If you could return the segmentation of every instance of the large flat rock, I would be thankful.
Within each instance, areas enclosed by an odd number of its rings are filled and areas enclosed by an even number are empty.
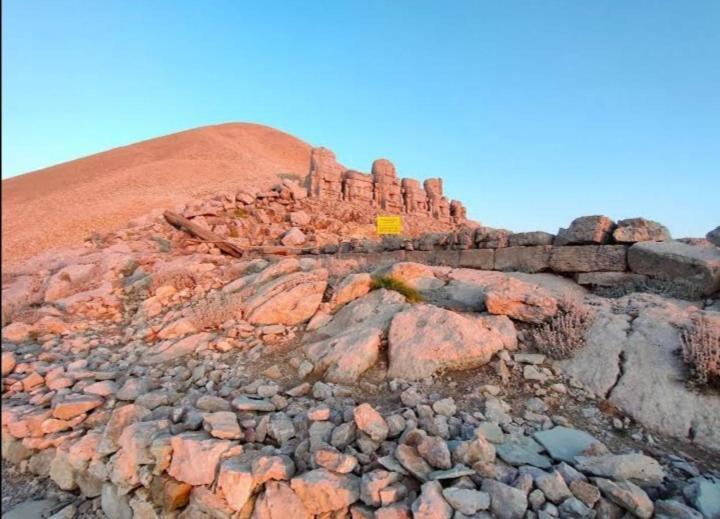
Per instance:
[[[628,251],[628,261],[630,269],[636,273],[670,281],[678,281],[696,289],[703,295],[708,295],[720,289],[720,249],[712,246],[695,246],[676,241],[644,242],[634,244]]]

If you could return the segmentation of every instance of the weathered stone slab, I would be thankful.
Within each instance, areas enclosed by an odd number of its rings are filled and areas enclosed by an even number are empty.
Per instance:
[[[675,240],[665,242],[644,242],[633,244],[628,253],[628,260],[630,268],[633,272],[665,280],[680,281],[698,289],[704,295],[708,295],[720,289],[720,249],[710,246],[704,247],[689,245]]]
[[[560,272],[585,272],[608,271],[624,271],[627,267],[627,247],[620,245],[587,245],[585,246],[568,246],[554,247],[551,253],[550,266],[553,271]]]
[[[648,276],[627,272],[591,272],[587,273],[579,273],[575,275],[576,282],[580,285],[584,285],[606,287],[611,287],[628,285],[646,280]]]
[[[491,249],[470,249],[466,250],[461,250],[459,254],[458,263],[459,267],[464,268],[471,268],[483,270],[492,270],[494,267],[495,250]]]
[[[618,226],[613,233],[614,240],[618,243],[632,243],[644,241],[666,241],[671,239],[671,235],[668,229],[660,223],[642,218],[632,218],[630,219],[622,220],[618,222]]]
[[[578,244],[605,244],[610,241],[615,225],[611,219],[605,216],[598,215],[579,217],[572,221],[568,229],[560,229],[554,243],[556,246]]]
[[[531,246],[552,245],[556,235],[541,231],[535,231],[533,232],[524,232],[511,234],[508,239],[508,247],[523,246]]]
[[[546,245],[538,246],[514,246],[498,249],[495,252],[494,269],[504,271],[517,271],[531,273],[544,271],[550,269],[550,259],[552,246]]]

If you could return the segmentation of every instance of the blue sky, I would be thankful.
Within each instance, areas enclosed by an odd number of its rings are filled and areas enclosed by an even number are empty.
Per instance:
[[[140,140],[202,125],[233,121],[258,122],[285,130],[311,143],[331,147],[346,166],[366,171],[374,158],[384,156],[393,160],[402,176],[444,176],[447,195],[466,201],[470,216],[486,224],[516,230],[556,230],[578,215],[603,213],[616,219],[643,216],[666,223],[675,236],[702,235],[720,223],[720,1],[619,0],[435,1],[410,0],[256,1],[78,1],[4,0],[3,4],[2,167],[3,178]]]

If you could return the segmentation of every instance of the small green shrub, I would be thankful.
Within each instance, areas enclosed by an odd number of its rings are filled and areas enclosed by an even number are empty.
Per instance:
[[[371,288],[374,289],[384,289],[396,291],[404,296],[410,303],[419,303],[424,301],[422,294],[417,290],[409,286],[401,280],[388,276],[373,277]]]

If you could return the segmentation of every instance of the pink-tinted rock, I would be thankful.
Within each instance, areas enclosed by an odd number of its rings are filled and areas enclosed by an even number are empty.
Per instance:
[[[303,348],[308,357],[314,364],[317,371],[324,372],[326,380],[337,383],[351,383],[357,380],[360,375],[376,363],[379,355],[382,333],[382,329],[370,327],[360,327],[347,333],[317,342],[305,345]]]
[[[71,419],[77,416],[90,411],[100,406],[104,403],[104,399],[101,397],[93,395],[81,395],[67,398],[67,399],[61,402],[57,403],[53,409],[53,416],[60,419],[67,420]]]
[[[511,278],[507,278],[505,282],[486,291],[485,298],[485,304],[489,313],[496,315],[505,315],[517,320],[533,323],[540,323],[548,319],[557,313],[558,308],[556,299],[546,290],[538,286]]]
[[[4,377],[10,374],[14,369],[17,363],[15,353],[8,351],[3,351],[2,354],[0,363],[2,376]]]
[[[265,486],[265,491],[257,500],[253,514],[252,519],[309,519],[311,518],[302,501],[287,483],[270,481]]]
[[[379,442],[384,441],[387,437],[389,430],[387,423],[381,414],[377,411],[368,403],[364,403],[355,407],[353,414],[354,420],[359,430],[363,431],[369,435],[373,441]]]
[[[667,241],[671,239],[671,235],[668,229],[660,223],[642,218],[632,218],[618,221],[617,226],[613,233],[614,240],[619,243],[632,243],[644,241]]]
[[[125,428],[145,418],[151,411],[141,406],[133,404],[129,404],[114,409],[110,418],[104,429],[103,436],[98,448],[98,452],[103,455],[110,454],[116,451],[119,447],[118,441]]]
[[[247,321],[253,324],[278,324],[293,325],[301,323],[309,319],[314,314],[321,302],[327,283],[327,269],[318,269],[310,272],[298,272],[283,276],[270,282],[263,286],[251,297],[245,302],[245,313]]]
[[[230,441],[213,439],[202,433],[189,432],[174,436],[171,441],[173,452],[173,458],[168,473],[177,480],[194,485],[209,485],[214,481],[217,467],[221,456],[233,445]]]
[[[23,342],[28,340],[32,331],[32,327],[27,324],[20,322],[15,322],[5,326],[2,330],[2,336],[6,341],[18,343]]]
[[[218,477],[218,487],[230,507],[236,511],[241,511],[246,504],[252,493],[254,486],[254,480],[252,471],[249,463],[244,463],[236,458],[232,458],[222,462]]]
[[[440,483],[436,481],[432,481],[423,484],[421,488],[421,494],[412,504],[413,517],[416,519],[451,519],[453,515],[453,509],[445,500],[442,493],[442,487]]]
[[[335,474],[325,469],[316,469],[291,479],[291,488],[299,497],[308,513],[317,515],[347,508],[359,499],[359,478],[350,474],[341,475]]]
[[[505,348],[514,349],[516,344],[510,330],[514,329],[509,321],[498,321],[471,315],[466,316],[429,305],[416,305],[398,314],[393,318],[388,336],[389,346],[388,352],[389,360],[388,377],[413,380],[427,377],[442,369],[460,370],[473,368],[488,363],[495,353]]]
[[[609,242],[616,224],[609,218],[601,215],[579,217],[572,221],[568,229],[560,229],[555,240],[555,245],[590,244],[605,244]]]
[[[333,295],[330,301],[330,307],[334,310],[347,303],[365,295],[371,290],[372,282],[372,276],[367,273],[352,274],[343,279],[341,283],[337,286]]]

